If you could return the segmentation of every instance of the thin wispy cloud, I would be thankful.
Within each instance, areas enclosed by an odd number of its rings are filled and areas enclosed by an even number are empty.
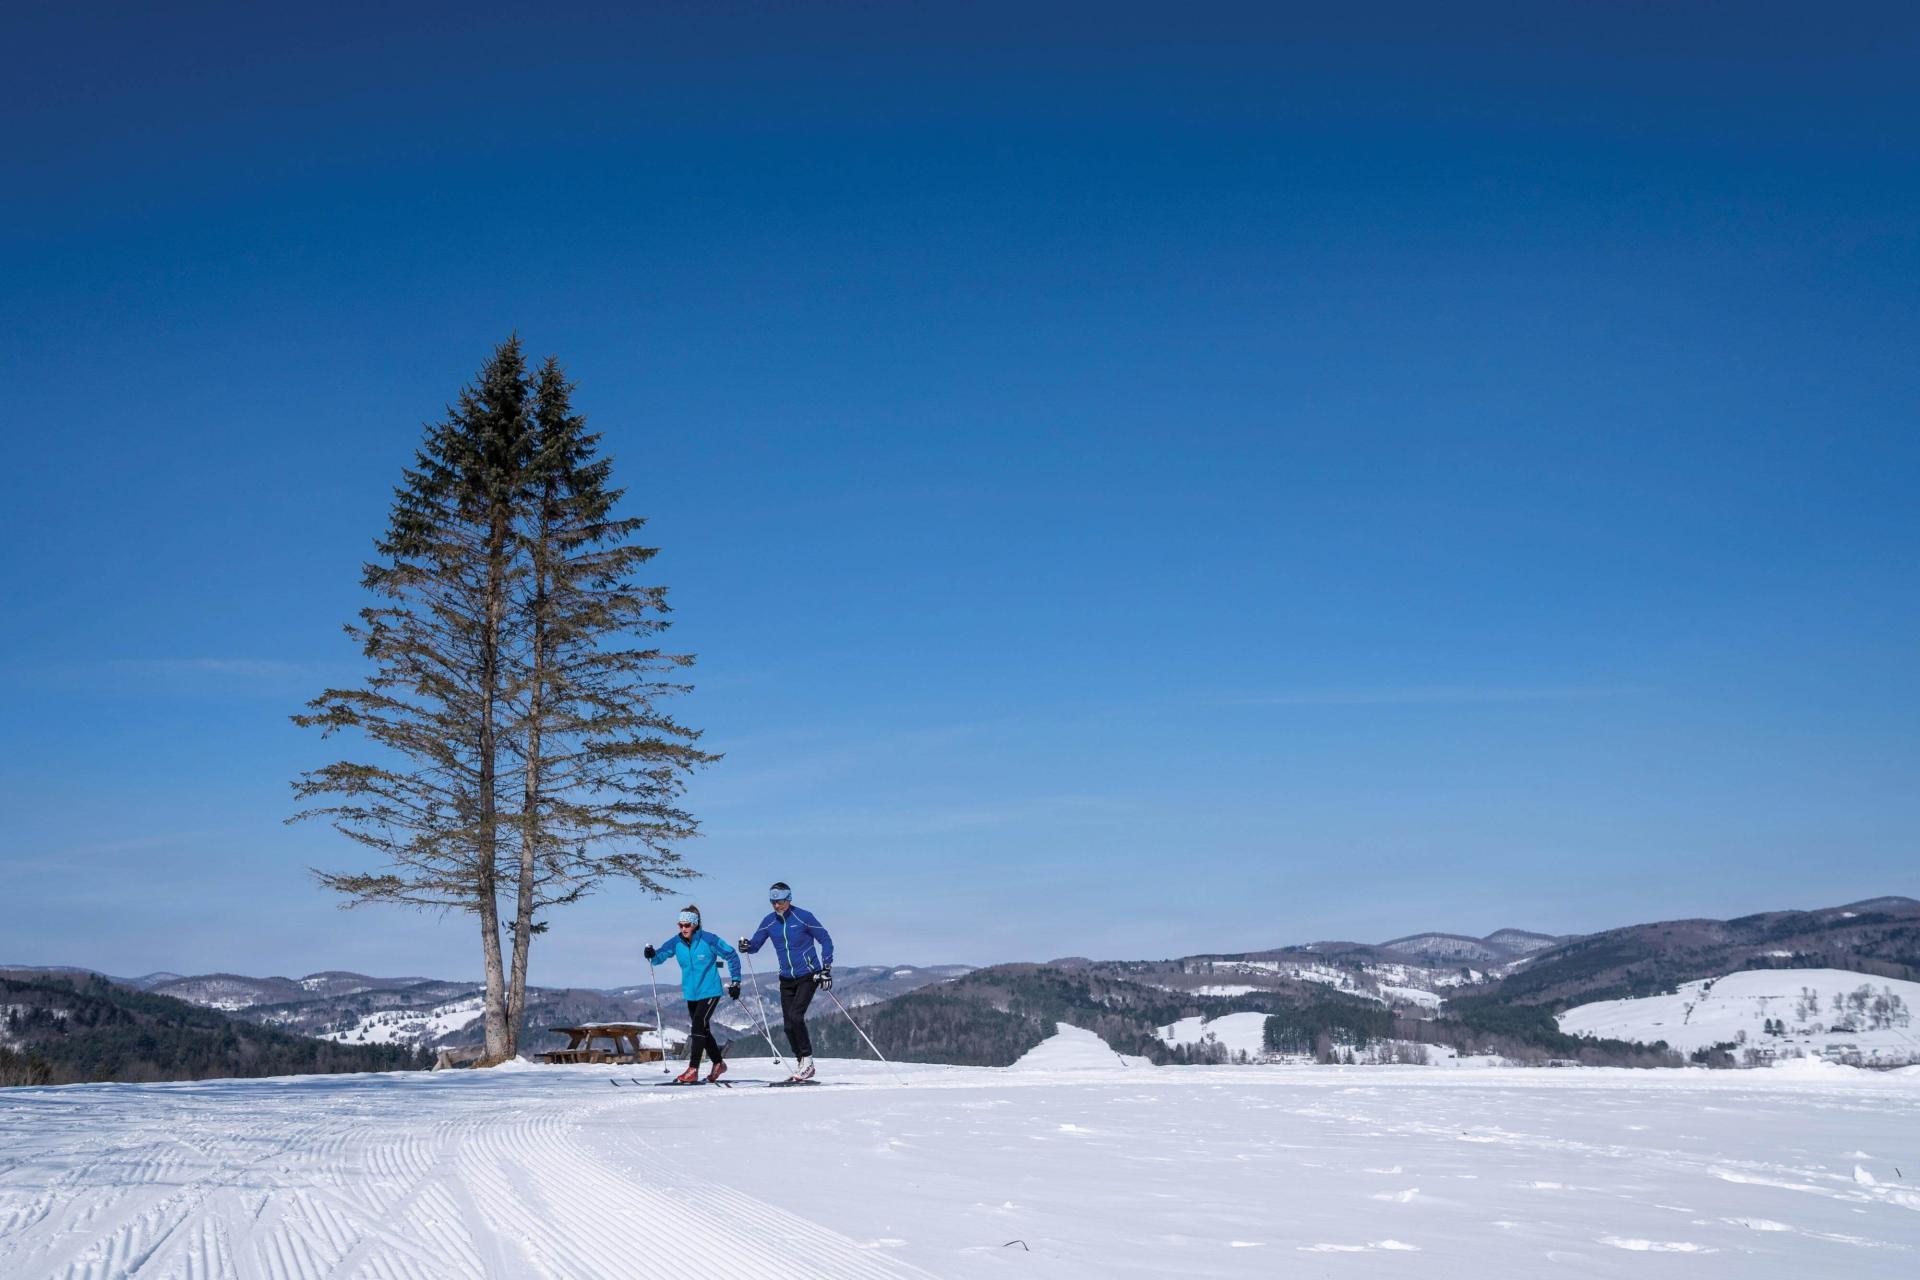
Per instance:
[[[308,661],[246,656],[172,656],[164,657],[111,657],[8,668],[3,675],[9,683],[29,686],[137,692],[165,692],[222,690],[240,693],[270,691],[277,696],[289,689],[352,680],[365,669],[340,661]]]
[[[112,659],[106,664],[109,669],[135,674],[143,673],[168,676],[189,675],[242,678],[268,678],[321,675],[333,669],[333,664],[244,657],[184,657],[172,658]]]
[[[1313,690],[1233,697],[1223,700],[1227,706],[1307,707],[1442,705],[1585,701],[1631,696],[1645,691],[1637,686],[1506,687],[1465,685],[1333,690]]]
[[[728,764],[700,782],[702,803],[712,809],[756,803],[815,788],[834,780],[863,776],[879,765],[922,756],[964,744],[995,728],[995,722],[974,722],[863,735],[856,733],[837,739],[818,729],[744,735],[707,744],[726,755]]]
[[[788,816],[773,826],[716,824],[712,833],[718,839],[792,839],[796,837],[831,837],[837,839],[869,840],[937,836],[1014,827],[1030,830],[1112,826],[1139,810],[1135,802],[1080,793],[1017,798],[971,805],[909,804],[891,808],[843,809]]]
[[[116,855],[182,847],[220,835],[218,830],[165,833],[77,844],[52,849],[27,847],[16,854],[0,848],[0,870],[10,873],[65,872],[73,870],[76,864],[87,865],[102,861],[111,861]]]

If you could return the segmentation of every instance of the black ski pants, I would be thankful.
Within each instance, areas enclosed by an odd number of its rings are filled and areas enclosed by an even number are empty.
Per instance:
[[[806,1022],[806,1013],[818,986],[813,976],[794,978],[781,977],[780,982],[781,1004],[785,1031],[793,1053],[799,1057],[812,1057],[812,1045]]]
[[[711,1056],[716,1064],[722,1060],[722,1047],[713,1034],[711,1027],[712,1016],[721,998],[717,996],[689,1002],[687,1006],[691,1025],[690,1044],[690,1067],[697,1069],[701,1064],[703,1051]]]

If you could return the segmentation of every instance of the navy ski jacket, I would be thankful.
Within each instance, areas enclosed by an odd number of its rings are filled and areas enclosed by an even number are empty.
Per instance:
[[[832,964],[834,944],[830,934],[814,915],[796,906],[790,906],[785,914],[769,912],[743,948],[749,954],[755,954],[765,942],[771,941],[779,958],[780,973],[783,978],[804,977]],[[816,955],[815,940],[821,950]]]
[[[696,930],[690,942],[683,942],[677,932],[656,949],[650,964],[660,966],[671,956],[678,959],[683,997],[689,1003],[708,998],[717,998],[723,994],[723,987],[717,974],[723,958],[729,970],[730,981],[737,983],[742,975],[737,951],[721,937],[703,930]]]

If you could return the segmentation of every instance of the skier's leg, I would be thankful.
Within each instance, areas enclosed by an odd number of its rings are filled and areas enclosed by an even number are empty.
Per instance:
[[[810,1080],[814,1074],[811,1039],[805,1019],[807,1009],[817,988],[815,981],[809,976],[782,980],[782,1002],[785,1028],[797,1060],[792,1079],[796,1081]]]
[[[689,1069],[696,1072],[701,1065],[703,1053],[708,1040],[708,1033],[705,1024],[705,1019],[710,1010],[709,1002],[704,1001],[689,1001],[687,1005],[690,1023],[689,1046]]]
[[[720,1002],[719,997],[712,997],[701,1002],[702,1006],[701,1028],[705,1038],[707,1051],[712,1063],[711,1069],[705,1080],[709,1083],[717,1082],[727,1069],[723,1057],[723,1047],[713,1029],[713,1017]]]
[[[816,989],[816,983],[809,977],[781,979],[782,1011],[785,1031],[796,1057],[810,1058],[812,1054],[811,1040],[806,1023],[805,1016]]]
[[[688,1001],[687,1006],[690,1025],[690,1033],[688,1038],[689,1060],[687,1067],[672,1083],[679,1084],[692,1084],[698,1082],[700,1065],[704,1044],[702,1006],[709,1003],[704,1001]]]
[[[710,997],[702,1002],[702,1029],[705,1036],[708,1055],[715,1064],[723,1060],[723,1048],[713,1030],[713,1018],[720,1003],[720,997]]]

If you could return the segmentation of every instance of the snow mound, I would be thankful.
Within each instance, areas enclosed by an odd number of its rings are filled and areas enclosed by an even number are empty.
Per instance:
[[[538,1071],[551,1069],[543,1065],[522,1057],[513,1057],[484,1069],[496,1073],[511,1073],[527,1071]]]
[[[1787,1076],[1802,1076],[1812,1078],[1829,1078],[1854,1074],[1857,1068],[1820,1058],[1808,1057],[1778,1059],[1770,1069]],[[1902,1071],[1916,1071],[1920,1068],[1903,1068]]]
[[[1119,1054],[1093,1032],[1064,1023],[1059,1023],[1055,1034],[1025,1054],[1007,1069],[1018,1071],[1052,1071],[1111,1070],[1120,1066],[1149,1066],[1145,1059]]]

